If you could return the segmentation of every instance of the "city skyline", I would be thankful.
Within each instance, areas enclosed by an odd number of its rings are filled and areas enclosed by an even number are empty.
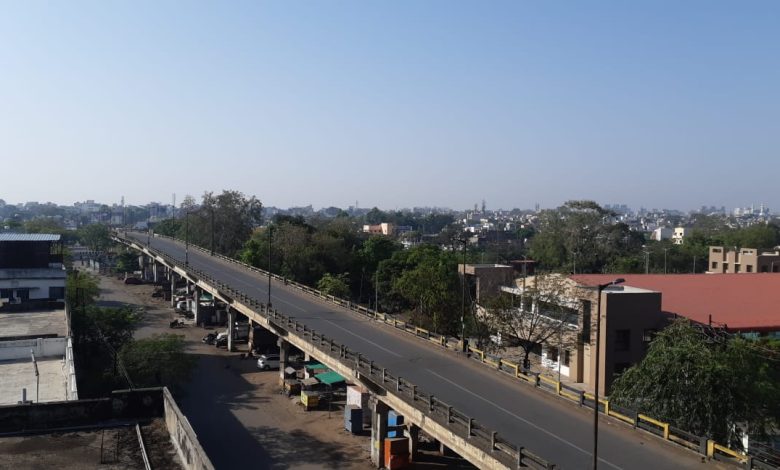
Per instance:
[[[557,206],[570,199],[618,200],[628,205],[689,210],[708,205],[733,207],[751,203],[779,207],[773,176],[780,171],[778,119],[780,66],[772,60],[780,35],[774,23],[780,6],[769,1],[736,6],[727,2],[663,2],[647,5],[602,2],[579,10],[560,5],[530,5],[502,2],[486,6],[438,2],[378,4],[346,3],[337,5],[239,2],[228,5],[142,2],[131,4],[8,4],[0,21],[0,62],[9,73],[0,76],[0,154],[6,163],[25,165],[0,187],[6,200],[100,201],[167,201],[172,193],[199,197],[203,189],[236,189],[277,207],[316,205],[346,207],[355,203],[389,209],[424,205],[466,208],[485,198],[493,208]]]

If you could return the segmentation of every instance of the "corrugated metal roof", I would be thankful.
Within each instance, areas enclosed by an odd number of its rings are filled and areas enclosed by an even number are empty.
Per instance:
[[[4,242],[27,241],[36,241],[34,242],[47,241],[51,242],[55,241],[59,241],[61,237],[59,234],[51,234],[35,233],[31,234],[13,233],[0,233],[0,242]]]
[[[327,372],[315,375],[316,379],[325,384],[330,385],[341,382],[346,381],[343,377],[337,373],[333,371]]]

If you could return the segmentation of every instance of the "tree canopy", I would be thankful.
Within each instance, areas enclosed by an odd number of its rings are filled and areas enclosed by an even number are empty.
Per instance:
[[[753,436],[764,437],[777,426],[780,413],[780,345],[763,340],[759,341],[740,337],[730,337],[700,326],[695,326],[685,319],[679,319],[658,334],[652,342],[646,356],[642,362],[624,372],[612,385],[611,401],[668,422],[679,428],[729,444],[736,444],[746,430]]]

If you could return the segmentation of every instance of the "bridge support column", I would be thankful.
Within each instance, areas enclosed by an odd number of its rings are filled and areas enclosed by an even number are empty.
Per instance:
[[[176,273],[170,270],[169,275],[170,280],[171,296],[171,307],[176,307],[175,292],[176,294]]]
[[[277,342],[279,349],[279,370],[280,378],[279,383],[282,388],[284,387],[284,381],[285,375],[284,371],[287,366],[288,360],[289,346],[289,342],[284,339],[280,337]]]
[[[227,331],[228,335],[227,345],[227,349],[230,353],[234,351],[234,342],[233,340],[235,332],[235,310],[229,307],[228,312],[228,327]]]
[[[159,281],[159,271],[161,268],[159,264],[155,261],[153,261],[152,267],[153,281],[156,285]]]
[[[194,315],[195,324],[200,325],[202,321],[199,314],[200,311],[199,306],[199,300],[201,296],[201,289],[195,285],[193,296],[192,305],[192,311]]]
[[[384,447],[387,434],[387,427],[389,407],[384,403],[374,396],[370,397],[370,404],[372,416],[370,450],[371,460],[374,465],[378,468],[384,468]]]
[[[413,424],[409,424],[407,432],[409,439],[409,453],[411,462],[416,460],[419,439],[419,434],[420,428]]]
[[[142,254],[138,256],[138,262],[139,268],[141,272],[141,277],[144,281],[145,280],[147,279],[146,268],[146,256]]]

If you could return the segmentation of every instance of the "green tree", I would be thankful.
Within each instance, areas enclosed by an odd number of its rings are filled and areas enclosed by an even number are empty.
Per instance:
[[[120,351],[120,356],[127,372],[136,386],[143,387],[166,386],[174,389],[188,378],[195,363],[194,358],[185,353],[185,344],[183,336],[171,334],[159,334],[149,338],[136,340],[126,343]]]
[[[134,272],[139,269],[138,255],[131,251],[124,251],[117,256],[117,260],[116,268],[117,272],[124,273]]]
[[[614,383],[611,392],[611,401],[618,405],[634,409],[698,435],[702,435],[727,444],[736,444],[743,433],[746,424],[751,436],[766,436],[778,423],[780,396],[780,373],[777,365],[780,360],[780,348],[739,337],[730,339],[702,327],[693,326],[687,319],[679,319],[656,336],[642,362],[624,372]]]
[[[67,275],[66,282],[66,301],[71,311],[84,308],[84,307],[93,305],[99,294],[99,289],[98,280],[95,276],[77,271],[73,271]]]
[[[166,219],[154,225],[153,229],[156,234],[164,235],[171,237],[176,237],[178,233],[182,228],[182,221],[179,219]]]
[[[393,257],[406,258],[402,260],[408,267],[402,270],[392,283],[392,289],[412,306],[413,312],[412,319],[416,324],[430,328],[439,333],[454,334],[459,333],[460,305],[459,287],[460,283],[457,271],[457,261],[455,255],[444,251],[433,245],[422,245],[409,250],[397,253]]]
[[[334,275],[327,273],[317,282],[317,289],[328,295],[334,296],[338,298],[345,298],[349,296],[350,290],[347,281],[348,274],[344,273],[338,275]]]
[[[111,245],[110,232],[108,226],[101,224],[90,224],[80,229],[78,233],[81,242],[91,250],[100,252],[106,250]]]

